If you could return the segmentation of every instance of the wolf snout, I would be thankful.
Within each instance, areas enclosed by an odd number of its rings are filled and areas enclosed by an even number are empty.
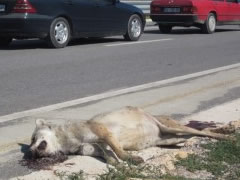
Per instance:
[[[35,146],[33,145],[34,146],[30,146],[29,150],[31,155],[31,158],[36,159],[41,157],[41,154]]]
[[[29,151],[30,154],[32,158],[36,158],[37,156],[37,154],[34,147],[32,146],[30,146]]]

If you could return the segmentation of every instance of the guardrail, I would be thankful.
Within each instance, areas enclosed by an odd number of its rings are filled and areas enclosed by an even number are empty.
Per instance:
[[[150,14],[150,3],[153,1],[149,0],[124,0],[120,2],[124,2],[130,4],[131,4],[138,7],[138,8],[142,9],[145,14],[148,15]]]

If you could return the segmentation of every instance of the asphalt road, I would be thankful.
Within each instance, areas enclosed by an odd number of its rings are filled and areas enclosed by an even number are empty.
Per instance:
[[[84,39],[80,39],[73,42],[67,48],[61,49],[48,49],[42,40],[28,40],[14,41],[8,49],[0,49],[0,116],[62,102],[104,92],[138,85],[161,80],[214,68],[228,65],[240,62],[240,26],[225,26],[218,28],[216,33],[209,35],[203,34],[197,29],[175,29],[172,34],[166,35],[160,33],[156,27],[147,28],[144,34],[139,42],[135,44],[126,44],[122,37],[117,37],[94,40]]]

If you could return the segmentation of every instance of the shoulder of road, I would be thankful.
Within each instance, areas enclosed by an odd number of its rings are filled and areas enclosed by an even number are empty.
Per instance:
[[[173,117],[183,123],[187,123],[192,120],[210,122],[223,123],[227,123],[231,121],[240,120],[240,64],[234,66],[204,73],[193,74],[167,80],[144,85],[123,91],[119,90],[104,93],[97,98],[90,98],[84,101],[77,101],[74,103],[67,103],[64,105],[49,106],[49,108],[32,111],[26,111],[19,116],[15,115],[9,115],[6,121],[6,116],[0,117],[0,178],[7,179],[18,176],[26,175],[23,179],[31,179],[31,177],[40,178],[42,172],[36,172],[30,174],[16,165],[17,161],[21,159],[23,155],[21,151],[22,145],[29,145],[30,138],[35,126],[35,119],[42,118],[54,123],[62,123],[69,120],[78,121],[89,119],[97,114],[106,112],[126,106],[136,106],[142,108],[146,111],[155,115],[168,115]],[[89,157],[76,157],[75,162],[78,165],[70,171],[76,171],[90,169],[90,167],[79,164],[94,164],[95,173],[99,171],[98,166],[101,170],[104,165]],[[16,169],[16,173],[10,174],[4,173],[10,164],[14,164],[14,168]],[[52,179],[52,175],[49,171],[49,176],[43,176]]]

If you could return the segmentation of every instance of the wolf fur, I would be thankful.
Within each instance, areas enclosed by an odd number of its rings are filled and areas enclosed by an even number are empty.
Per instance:
[[[106,147],[109,146],[118,158],[125,160],[131,159],[134,163],[139,163],[143,162],[142,158],[127,153],[127,151],[135,151],[154,146],[173,145],[186,141],[187,137],[182,135],[195,135],[206,136],[218,139],[228,139],[226,135],[219,134],[208,131],[201,131],[181,125],[176,121],[164,116],[153,116],[139,108],[133,107],[126,107],[109,113],[107,113],[98,115],[87,121],[67,123],[63,125],[52,125],[41,119],[36,120],[36,127],[32,137],[32,142],[30,146],[30,149],[34,155],[41,157],[50,156],[61,152],[65,154],[75,154],[104,157],[108,161],[112,163],[113,159]]]

